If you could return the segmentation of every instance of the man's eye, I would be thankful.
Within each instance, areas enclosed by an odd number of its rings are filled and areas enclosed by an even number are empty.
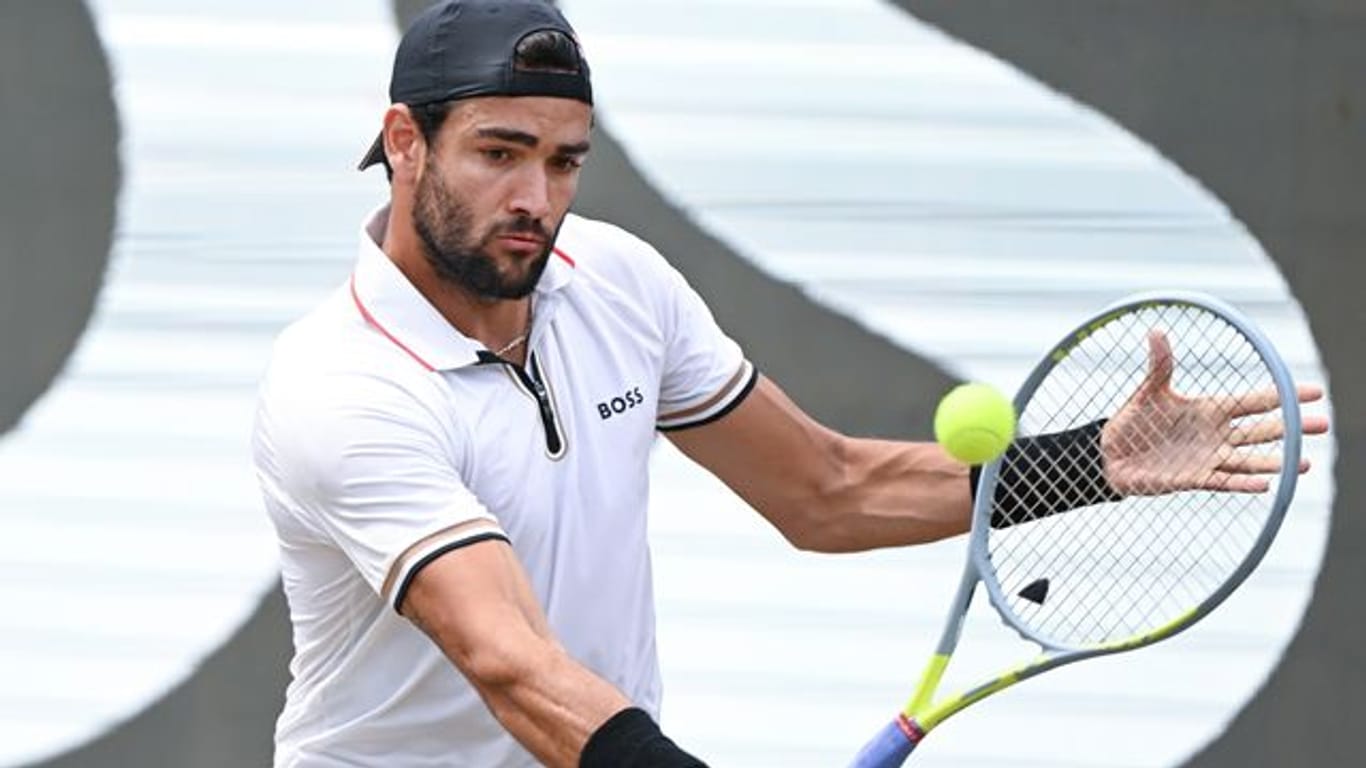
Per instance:
[[[502,162],[510,158],[511,154],[508,150],[499,148],[489,148],[482,150],[482,154],[489,160],[495,162]]]
[[[581,168],[583,164],[582,158],[577,156],[564,156],[556,158],[553,162],[554,167],[558,170],[568,172]]]

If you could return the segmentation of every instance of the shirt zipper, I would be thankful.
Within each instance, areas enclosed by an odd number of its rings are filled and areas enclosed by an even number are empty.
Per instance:
[[[558,458],[563,451],[564,441],[559,429],[553,405],[548,391],[543,382],[543,377],[534,353],[528,349],[526,367],[519,366],[486,350],[480,350],[478,354],[479,364],[501,364],[511,372],[536,401],[545,436],[547,450],[552,458]]]

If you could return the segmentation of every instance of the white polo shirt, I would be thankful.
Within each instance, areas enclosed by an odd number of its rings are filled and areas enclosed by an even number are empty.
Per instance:
[[[364,226],[355,273],[331,298],[280,336],[261,389],[253,446],[257,474],[279,539],[283,581],[293,624],[295,652],[284,710],[276,726],[276,767],[409,766],[531,766],[537,763],[497,724],[472,687],[425,635],[395,611],[415,573],[444,552],[488,538],[507,539],[523,564],[553,629],[570,654],[657,717],[660,697],[650,559],[646,539],[648,459],[657,430],[694,426],[722,416],[750,391],[757,375],[684,280],[652,247],[614,226],[570,215],[534,295],[527,368],[514,369],[450,326],[378,248],[389,212],[383,207]]]

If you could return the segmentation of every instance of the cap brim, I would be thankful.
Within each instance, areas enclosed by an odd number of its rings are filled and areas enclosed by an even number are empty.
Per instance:
[[[373,165],[386,162],[386,155],[384,150],[383,137],[381,132],[377,137],[358,165],[358,170],[364,170]]]

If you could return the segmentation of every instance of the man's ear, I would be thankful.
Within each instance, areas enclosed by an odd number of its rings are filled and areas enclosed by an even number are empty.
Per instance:
[[[386,155],[393,173],[394,182],[414,183],[425,161],[426,144],[407,104],[393,104],[385,111],[383,122],[383,137]]]

